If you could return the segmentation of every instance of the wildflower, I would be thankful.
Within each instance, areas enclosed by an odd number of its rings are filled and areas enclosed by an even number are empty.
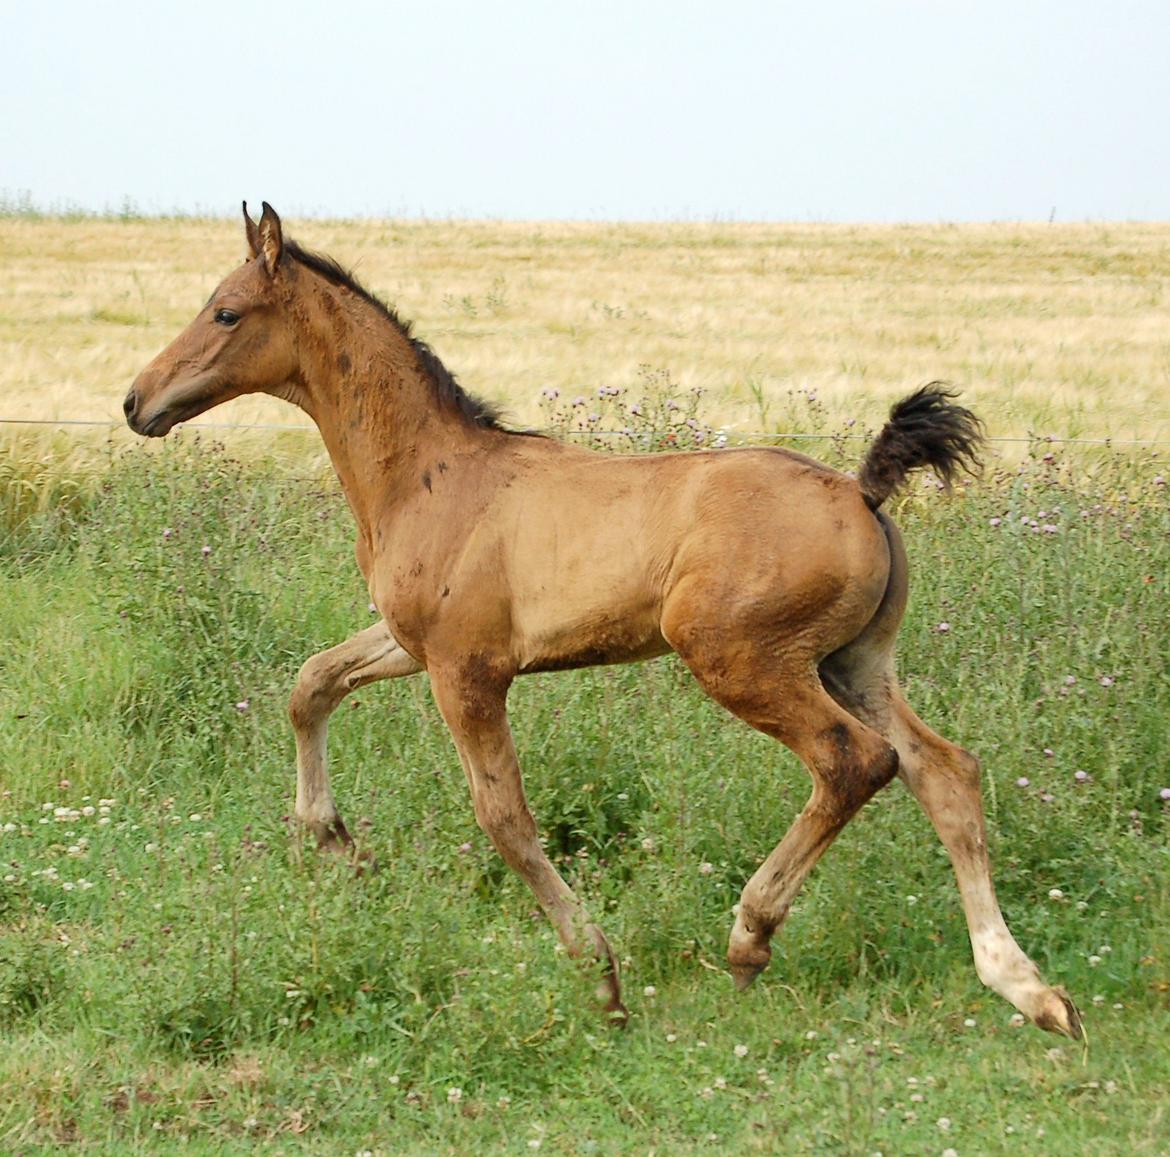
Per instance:
[[[250,704],[249,699],[245,698],[235,703],[235,709],[241,714],[245,713],[249,710]]]
[[[511,1098],[507,1095],[501,1095],[497,1101],[497,1107],[503,1110],[509,1109],[511,1102]]]
[[[469,842],[465,842],[459,846],[458,850],[460,854],[465,854],[469,853],[472,849],[472,844]]]
[[[208,558],[211,553],[212,549],[210,545],[204,544],[201,548],[201,553],[204,558]]]
[[[1074,780],[1079,784],[1091,783],[1091,776],[1086,772],[1082,770],[1077,770],[1074,774]]]
[[[202,815],[199,813],[191,813],[189,816],[189,821],[194,823],[198,823],[202,821]]]
[[[1115,680],[1112,676],[1106,675],[1100,676],[1099,682],[1100,686],[1107,688],[1112,686]]]
[[[711,875],[714,871],[714,865],[709,862],[704,862],[700,864],[699,869],[700,874],[705,875]]]
[[[936,1123],[938,1127],[941,1131],[949,1131],[952,1123],[950,1119],[946,1117],[940,1117]]]
[[[1054,758],[1055,753],[1053,749],[1047,747],[1043,749],[1043,755],[1047,758],[1051,759]]]
[[[462,1089],[458,1087],[450,1087],[447,1092],[447,1101],[451,1104],[457,1104],[462,1100],[463,1094]]]
[[[1025,776],[1021,776],[1016,780],[1016,785],[1021,788],[1027,788],[1030,784],[1029,779]]]
[[[652,998],[656,996],[656,987],[653,985],[646,985],[643,990],[643,995],[648,998]]]
[[[976,1027],[976,1022],[974,1018],[967,1017],[963,1023],[965,1028],[972,1028]]]
[[[1093,954],[1088,957],[1088,962],[1091,967],[1095,967],[1100,964],[1102,959],[1100,955]]]
[[[906,903],[911,906],[915,905],[918,901],[918,896],[914,894],[906,895]]]
[[[749,1051],[747,1046],[743,1044],[735,1044],[733,1051],[735,1056],[741,1059],[747,1056]]]
[[[1170,787],[1164,787],[1159,791],[1160,798],[1164,801],[1170,801]]]
[[[1026,1022],[1024,1016],[1017,1012],[1012,1015],[1009,1019],[1009,1026],[1015,1028],[1022,1027]]]
[[[1053,888],[1049,890],[1048,895],[1050,899],[1059,901],[1064,898],[1064,894],[1062,890],[1058,888]]]
[[[1001,517],[992,517],[990,520],[990,525],[992,528],[996,528],[1000,526],[1002,522]]]
[[[939,633],[946,633],[950,631],[951,627],[950,622],[944,621],[937,624],[936,631]]]
[[[677,1040],[677,1034],[673,1033],[666,1033],[665,1039],[667,1043],[675,1043]]]
[[[168,540],[173,536],[173,531],[171,527],[165,527],[162,532],[162,536],[164,540]]]

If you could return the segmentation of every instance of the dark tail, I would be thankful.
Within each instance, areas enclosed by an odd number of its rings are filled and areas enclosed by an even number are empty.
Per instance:
[[[923,387],[893,406],[889,419],[871,446],[858,472],[858,480],[865,502],[875,511],[905,480],[914,469],[930,466],[943,482],[949,485],[960,470],[975,474],[980,468],[979,450],[983,440],[983,423],[971,412],[951,401],[957,395],[937,381]]]

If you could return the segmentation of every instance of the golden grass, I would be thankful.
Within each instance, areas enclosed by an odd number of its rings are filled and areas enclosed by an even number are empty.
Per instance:
[[[601,385],[634,385],[641,365],[667,371],[681,387],[707,390],[706,417],[735,431],[776,430],[799,424],[807,411],[793,394],[814,390],[834,421],[850,417],[874,424],[892,398],[929,379],[948,379],[986,419],[992,435],[1054,434],[1059,436],[1170,439],[1170,334],[1166,309],[1168,224],[887,226],[446,222],[288,222],[289,235],[352,266],[365,284],[400,310],[471,391],[505,403],[514,421],[538,425],[541,388],[588,394]],[[120,422],[120,402],[135,373],[186,324],[242,254],[242,229],[235,220],[61,220],[20,217],[0,218],[0,418]],[[208,422],[297,424],[304,416],[279,402],[243,398],[203,419]],[[77,431],[98,443],[109,433]]]

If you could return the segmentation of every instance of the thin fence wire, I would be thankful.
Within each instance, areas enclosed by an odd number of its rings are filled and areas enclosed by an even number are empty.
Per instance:
[[[1110,446],[1153,447],[1170,445],[1170,438],[1142,439],[1068,437],[1049,434],[1023,436],[987,436],[986,441],[992,444],[1026,444],[1037,443],[1082,446]],[[869,441],[871,436],[865,433],[784,431],[751,431],[721,430],[722,434],[749,441],[760,441],[770,439],[844,441]],[[315,426],[289,424],[190,423],[181,427],[186,430],[243,431],[266,431],[315,433]],[[35,426],[55,428],[78,427],[116,429],[124,424],[118,420],[57,420],[10,418],[0,417],[0,426]],[[629,437],[629,432],[617,430],[555,430],[547,428],[534,428],[524,431],[563,437]],[[637,436],[664,437],[675,431],[639,431]]]

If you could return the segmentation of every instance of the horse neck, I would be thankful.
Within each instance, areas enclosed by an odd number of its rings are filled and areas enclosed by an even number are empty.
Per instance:
[[[411,340],[398,324],[377,307],[350,292],[327,286],[318,293],[318,308],[302,315],[301,366],[304,381],[301,405],[316,422],[359,528],[365,532],[418,487],[419,476],[431,461],[456,454],[490,433],[470,423],[453,408],[443,404],[423,367]]]

